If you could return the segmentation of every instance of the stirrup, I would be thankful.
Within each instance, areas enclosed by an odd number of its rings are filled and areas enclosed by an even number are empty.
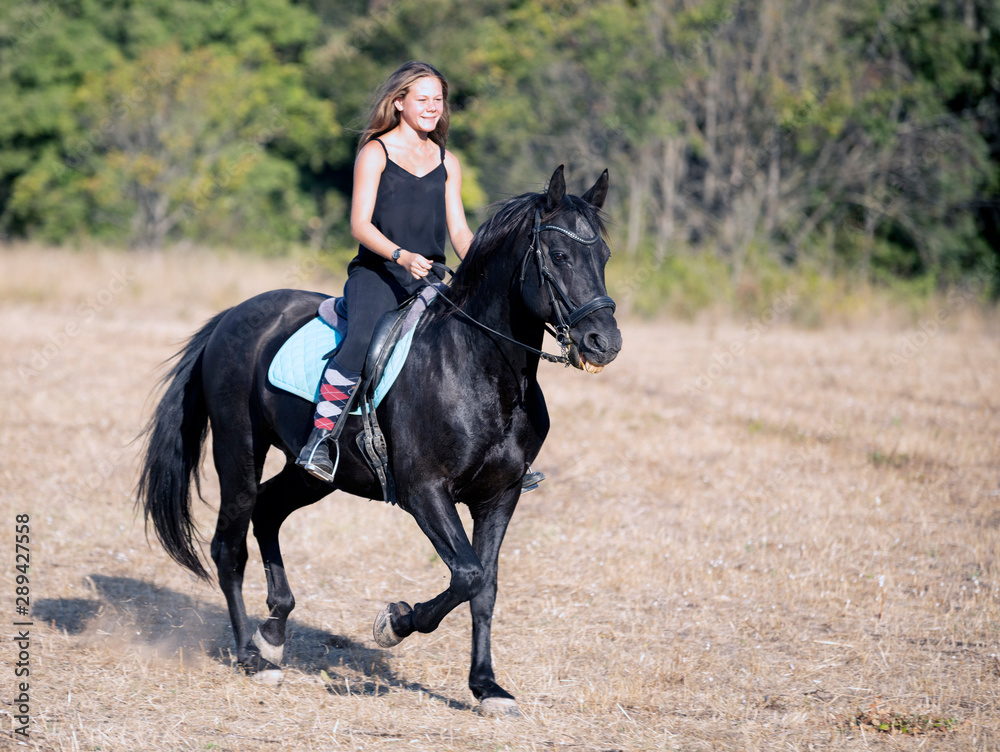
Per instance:
[[[312,445],[308,454],[304,458],[301,452],[295,463],[317,478],[328,483],[333,483],[339,464],[340,457],[339,440],[332,441],[336,449],[336,458],[332,465],[332,469],[328,471],[325,466],[318,464],[314,461],[317,451],[325,445],[332,432],[328,430],[314,429],[314,432],[322,431],[318,437],[310,436],[310,440],[303,449],[309,448],[309,444]],[[329,462],[329,453],[327,449],[326,458]]]
[[[538,488],[540,482],[546,479],[546,476],[541,471],[532,471],[529,465],[528,472],[522,477],[522,485],[521,494],[530,493]]]

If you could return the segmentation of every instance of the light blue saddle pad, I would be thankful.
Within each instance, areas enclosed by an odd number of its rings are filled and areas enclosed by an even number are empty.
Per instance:
[[[322,357],[336,348],[342,338],[342,333],[319,317],[312,319],[289,337],[276,354],[268,369],[268,379],[272,385],[312,402],[318,402],[320,382],[326,362]],[[387,363],[381,380],[375,389],[374,402],[376,407],[380,404],[398,376],[409,353],[417,322],[429,303],[437,293],[434,287],[425,290],[407,313],[403,328],[403,333],[394,348]],[[352,414],[360,413],[356,409]]]
[[[342,334],[317,317],[296,331],[282,346],[272,361],[268,371],[268,379],[272,385],[312,402],[318,402],[320,381],[326,362],[322,357],[338,346]],[[398,376],[408,354],[415,327],[409,330],[398,342],[391,355],[381,380],[375,389],[374,404],[378,406]]]

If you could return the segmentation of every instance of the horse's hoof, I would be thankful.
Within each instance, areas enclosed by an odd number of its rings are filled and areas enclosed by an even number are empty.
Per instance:
[[[398,615],[402,615],[411,611],[411,607],[407,603],[402,602],[398,604],[389,604],[377,615],[373,627],[373,636],[375,641],[380,647],[387,648],[397,645],[402,641],[403,637],[398,635],[392,627],[393,610]]]
[[[273,646],[265,639],[258,628],[255,632],[252,638],[252,642],[257,648],[261,657],[266,661],[276,666],[280,666],[282,661],[284,645]]]
[[[278,686],[283,680],[284,676],[282,670],[278,669],[268,669],[252,674],[250,677],[253,681],[266,686]]]
[[[489,697],[481,700],[479,708],[480,714],[484,716],[497,717],[520,717],[520,713],[516,701],[510,698],[496,697]]]
[[[380,611],[375,620],[373,627],[373,636],[375,641],[380,647],[387,648],[395,646],[401,642],[402,638],[397,635],[393,629],[391,623],[391,610],[392,603]]]

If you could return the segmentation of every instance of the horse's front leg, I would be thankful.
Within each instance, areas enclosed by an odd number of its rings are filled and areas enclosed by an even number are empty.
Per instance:
[[[460,604],[470,600],[480,592],[484,579],[484,569],[468,538],[454,503],[443,491],[432,489],[408,499],[408,506],[413,516],[451,572],[449,588],[427,602],[418,603],[411,608],[406,602],[389,604],[377,617],[373,629],[374,639],[381,647],[391,647],[414,632],[429,633],[436,629],[444,617]]]
[[[496,502],[482,509],[474,511],[473,545],[484,570],[483,586],[470,603],[472,618],[472,655],[469,679],[470,690],[479,701],[483,713],[493,715],[520,715],[514,697],[496,683],[491,660],[491,626],[497,590],[499,551],[508,525],[520,496],[520,482],[517,487],[510,489]]]

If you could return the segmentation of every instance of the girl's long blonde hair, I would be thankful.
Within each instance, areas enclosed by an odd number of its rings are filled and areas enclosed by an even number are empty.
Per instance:
[[[371,140],[395,128],[400,123],[400,113],[394,106],[394,101],[405,97],[410,88],[417,80],[427,77],[435,77],[440,81],[444,100],[441,116],[434,131],[429,135],[432,141],[443,147],[446,146],[450,117],[448,102],[449,85],[442,74],[429,64],[411,60],[399,67],[379,88],[376,92],[367,127],[362,133],[358,148],[359,152]]]

